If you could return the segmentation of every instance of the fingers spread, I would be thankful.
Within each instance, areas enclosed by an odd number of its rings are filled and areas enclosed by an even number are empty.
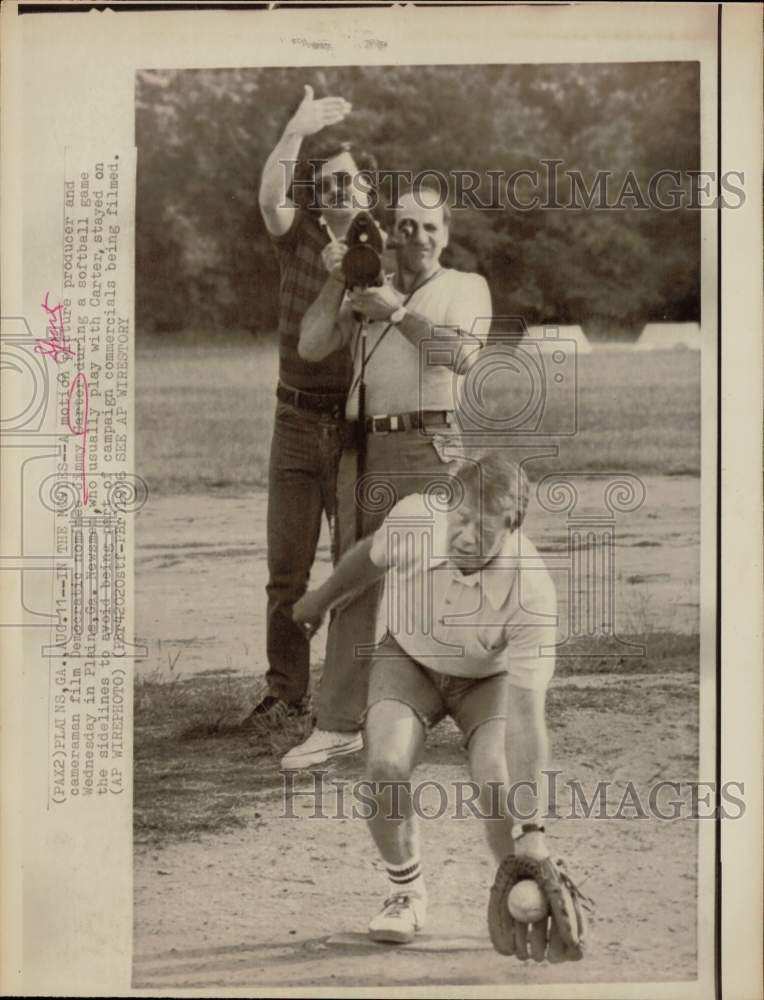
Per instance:
[[[315,102],[316,106],[322,113],[329,114],[338,113],[344,115],[350,112],[352,106],[347,102],[341,99],[329,98],[325,98]]]
[[[530,952],[531,956],[536,962],[540,962],[544,960],[547,947],[547,917],[531,925],[529,936]]]
[[[341,113],[330,113],[328,114],[323,114],[321,119],[323,126],[326,126],[336,124],[344,120],[345,114]]]

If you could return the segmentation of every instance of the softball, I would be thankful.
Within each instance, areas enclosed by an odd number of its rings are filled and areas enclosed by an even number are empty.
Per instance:
[[[549,907],[546,898],[537,884],[533,879],[523,879],[516,884],[509,893],[508,901],[508,908],[511,916],[517,921],[525,924],[534,923],[545,918],[549,912]]]

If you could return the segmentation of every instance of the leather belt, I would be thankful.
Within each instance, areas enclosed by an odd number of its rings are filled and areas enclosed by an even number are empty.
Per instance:
[[[346,394],[329,394],[325,395],[310,393],[288,387],[279,382],[276,392],[277,397],[280,401],[299,409],[307,410],[312,412],[329,414],[338,419],[344,418]]]
[[[436,427],[450,427],[453,423],[453,411],[437,410],[439,411],[415,411],[407,413],[391,415],[377,415],[367,418],[365,422],[365,429],[367,434],[380,435],[419,429],[424,427],[428,429]],[[349,444],[354,442],[359,430],[359,421],[351,421],[346,424],[346,437]]]

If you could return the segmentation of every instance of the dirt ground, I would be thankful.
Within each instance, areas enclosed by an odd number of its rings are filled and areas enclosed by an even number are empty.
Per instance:
[[[550,704],[554,767],[563,771],[558,781],[580,780],[590,801],[596,781],[612,780],[604,818],[562,819],[550,825],[549,840],[554,855],[565,857],[584,891],[596,901],[585,961],[561,966],[520,962],[494,953],[487,938],[485,910],[495,867],[483,839],[479,818],[451,819],[454,794],[445,816],[421,821],[424,865],[430,900],[428,933],[406,948],[343,942],[343,935],[362,933],[386,894],[385,874],[374,856],[363,820],[351,818],[349,791],[333,792],[333,783],[362,778],[361,755],[327,769],[323,807],[316,819],[315,795],[293,796],[286,805],[279,785],[251,795],[243,828],[219,835],[138,848],[135,859],[134,986],[142,988],[285,987],[363,987],[686,980],[695,977],[696,947],[695,918],[697,823],[690,820],[638,819],[627,805],[616,819],[627,780],[634,782],[643,801],[651,781],[695,779],[697,768],[697,686],[690,674],[636,677],[618,677],[603,686],[603,677],[587,675],[555,681]],[[436,780],[446,785],[466,776],[456,742],[447,731],[434,734],[413,780]],[[313,778],[304,774],[294,787],[313,793]],[[559,784],[558,812],[565,813],[566,785]],[[423,795],[424,807],[435,813],[439,804]]]
[[[361,819],[332,817],[339,807],[328,790],[324,818],[312,818],[312,797],[299,796],[286,805],[279,776],[262,781],[263,762],[253,761],[251,790],[241,807],[244,825],[224,833],[138,844],[135,856],[134,987],[139,988],[350,988],[414,987],[675,980],[693,979],[696,963],[697,822],[637,818],[629,807],[615,818],[627,782],[633,782],[644,799],[653,781],[697,779],[698,674],[665,672],[659,666],[641,673],[579,674],[554,678],[548,703],[553,767],[561,769],[558,809],[564,814],[568,780],[580,780],[589,797],[596,782],[611,781],[606,819],[564,819],[550,825],[549,840],[554,855],[566,857],[577,880],[596,903],[586,960],[562,966],[527,964],[495,954],[487,938],[485,910],[494,868],[478,819],[454,820],[447,815],[422,821],[423,858],[430,899],[430,922],[426,933],[406,947],[370,945],[360,937],[386,894],[386,881]],[[138,635],[151,649],[144,670],[175,670],[192,674],[223,669],[263,673],[264,502],[251,496],[154,498],[140,515],[137,560]],[[648,501],[639,511],[617,520],[617,620],[624,631],[697,631],[698,483],[691,478],[647,479]],[[414,781],[436,780],[448,787],[467,776],[454,731],[444,724],[432,733]],[[528,532],[550,555],[560,551],[566,536],[564,522],[537,509],[532,512]],[[361,754],[329,767],[326,781],[351,782],[364,776]],[[325,538],[317,574],[329,570]],[[313,778],[302,774],[296,787],[310,792]]]
[[[262,675],[265,670],[266,496],[263,491],[238,495],[232,493],[153,497],[137,516],[136,579],[136,634],[149,649],[148,659],[136,662],[138,671],[166,669],[170,661],[184,674],[228,669]],[[645,501],[637,511],[615,516],[615,616],[617,631],[622,634],[664,631],[698,632],[699,517],[699,480],[693,477],[644,477]],[[565,513],[549,513],[532,500],[526,523],[527,534],[556,568],[551,570],[557,584],[561,622],[567,621],[568,581],[564,569],[568,527]],[[583,499],[576,511],[601,511],[602,481],[595,477],[578,483]],[[328,531],[323,532],[313,573],[314,581],[320,582],[330,571]],[[323,634],[314,639],[314,648],[323,656]]]

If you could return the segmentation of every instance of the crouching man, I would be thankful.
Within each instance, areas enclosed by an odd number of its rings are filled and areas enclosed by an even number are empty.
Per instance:
[[[296,603],[293,616],[310,637],[331,609],[388,574],[388,631],[381,643],[365,653],[372,656],[365,726],[369,776],[380,806],[367,825],[385,863],[390,886],[384,905],[368,926],[375,941],[409,943],[426,922],[427,899],[410,778],[428,730],[448,713],[463,733],[472,781],[480,788],[476,803],[485,819],[487,841],[498,862],[510,854],[540,859],[548,857],[538,795],[548,752],[544,696],[555,666],[556,587],[536,549],[521,530],[530,492],[524,472],[499,449],[457,463],[451,474],[451,498],[436,490],[412,495],[397,503],[376,533],[359,542],[343,556],[330,579]],[[534,959],[545,956],[546,938],[528,942]],[[398,787],[396,809],[391,809],[390,785]],[[529,933],[546,935],[546,922]]]

